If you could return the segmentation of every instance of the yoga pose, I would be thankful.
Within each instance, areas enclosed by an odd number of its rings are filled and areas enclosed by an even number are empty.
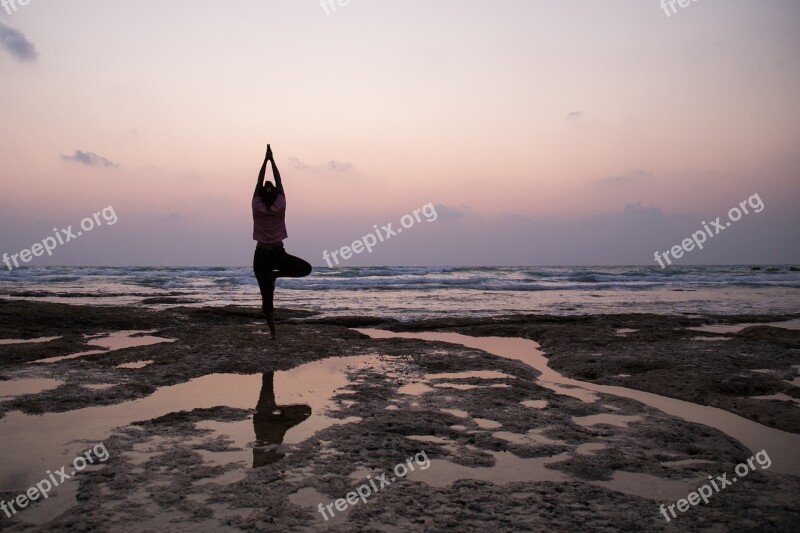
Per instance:
[[[283,458],[286,454],[276,450],[276,445],[280,445],[283,441],[287,432],[310,417],[312,410],[308,404],[277,405],[274,389],[274,372],[264,372],[262,378],[262,387],[253,420],[256,439],[256,445],[253,449],[253,468],[258,468],[272,463]]]
[[[272,340],[276,339],[273,302],[275,281],[278,277],[303,277],[309,275],[312,269],[311,265],[302,259],[288,254],[285,250],[282,241],[288,237],[285,225],[286,200],[280,174],[276,166],[270,145],[268,145],[266,156],[260,171],[252,202],[252,208],[254,224],[253,237],[257,242],[254,258],[253,269],[259,285],[262,298],[262,308],[266,317]],[[275,185],[268,181],[264,182],[267,163],[271,161]]]

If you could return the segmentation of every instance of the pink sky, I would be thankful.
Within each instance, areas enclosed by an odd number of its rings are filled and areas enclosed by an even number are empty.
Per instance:
[[[797,233],[800,196],[800,4],[792,0],[700,0],[668,17],[657,1],[438,1],[372,2],[353,0],[328,15],[315,0],[209,2],[205,0],[119,2],[34,0],[10,15],[0,8],[0,70],[4,84],[0,107],[0,157],[3,161],[0,252],[15,252],[111,204],[120,220],[29,264],[245,265],[252,259],[249,201],[266,143],[271,142],[285,180],[289,208],[287,249],[319,266],[323,249],[334,249],[431,201],[442,215],[435,223],[421,225],[372,254],[357,257],[348,264],[652,264],[653,251],[677,244],[700,225],[757,192],[766,204],[763,213],[746,217],[685,263],[800,263]],[[93,164],[66,159],[78,151],[98,155]]]

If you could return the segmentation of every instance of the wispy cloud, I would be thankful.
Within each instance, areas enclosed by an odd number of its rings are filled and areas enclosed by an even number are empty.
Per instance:
[[[568,113],[566,117],[566,121],[571,122],[576,122],[582,119],[583,117],[583,112],[579,111],[573,111],[569,113]]]
[[[326,164],[317,166],[308,164],[294,157],[290,157],[289,160],[293,167],[299,170],[310,172],[321,172],[344,173],[352,172],[354,168],[352,164],[344,162],[333,160],[328,161]]]
[[[596,179],[592,183],[595,187],[619,188],[643,185],[652,182],[653,176],[651,172],[640,170],[635,170],[622,175],[614,176],[609,176]]]
[[[619,215],[615,214],[609,215],[599,215],[600,217],[607,216],[611,216],[619,218],[627,222],[635,222],[660,220],[664,217],[664,213],[660,208],[653,206],[643,206],[641,203],[631,204],[630,203],[625,205],[623,212]]]
[[[61,159],[90,166],[105,167],[115,167],[118,165],[105,158],[93,153],[77,150],[71,155],[62,155]]]
[[[32,62],[39,56],[33,44],[29,41],[23,33],[0,22],[0,46],[12,55],[16,59],[23,62]]]
[[[465,205],[452,206],[448,206],[443,204],[436,204],[435,207],[436,212],[439,218],[444,219],[460,219],[466,215],[470,208]]]

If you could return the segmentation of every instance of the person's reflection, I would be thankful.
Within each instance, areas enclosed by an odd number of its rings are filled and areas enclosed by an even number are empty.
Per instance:
[[[256,446],[253,451],[253,469],[270,464],[283,458],[285,454],[272,450],[272,445],[281,444],[288,430],[304,421],[310,416],[312,411],[310,406],[305,404],[283,405],[276,405],[274,389],[274,372],[265,372],[262,378],[262,386],[259,399],[253,419],[256,438]]]

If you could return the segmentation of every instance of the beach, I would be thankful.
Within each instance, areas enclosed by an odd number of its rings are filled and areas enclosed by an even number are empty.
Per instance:
[[[474,531],[491,527],[499,531],[586,530],[792,530],[800,518],[799,402],[800,336],[797,313],[733,314],[519,314],[420,318],[403,321],[379,314],[326,314],[307,309],[278,308],[279,340],[270,342],[257,306],[95,306],[9,299],[1,300],[0,357],[1,500],[9,502],[55,470],[102,442],[109,458],[76,474],[46,498],[0,520],[3,530],[242,531]],[[704,484],[713,492],[704,503],[680,505]],[[735,484],[713,491],[709,480],[745,473]]]
[[[4,75],[0,233],[0,532],[384,532],[799,532],[800,528],[800,143],[800,2],[742,0],[408,2],[142,2],[0,0],[0,67]]]

